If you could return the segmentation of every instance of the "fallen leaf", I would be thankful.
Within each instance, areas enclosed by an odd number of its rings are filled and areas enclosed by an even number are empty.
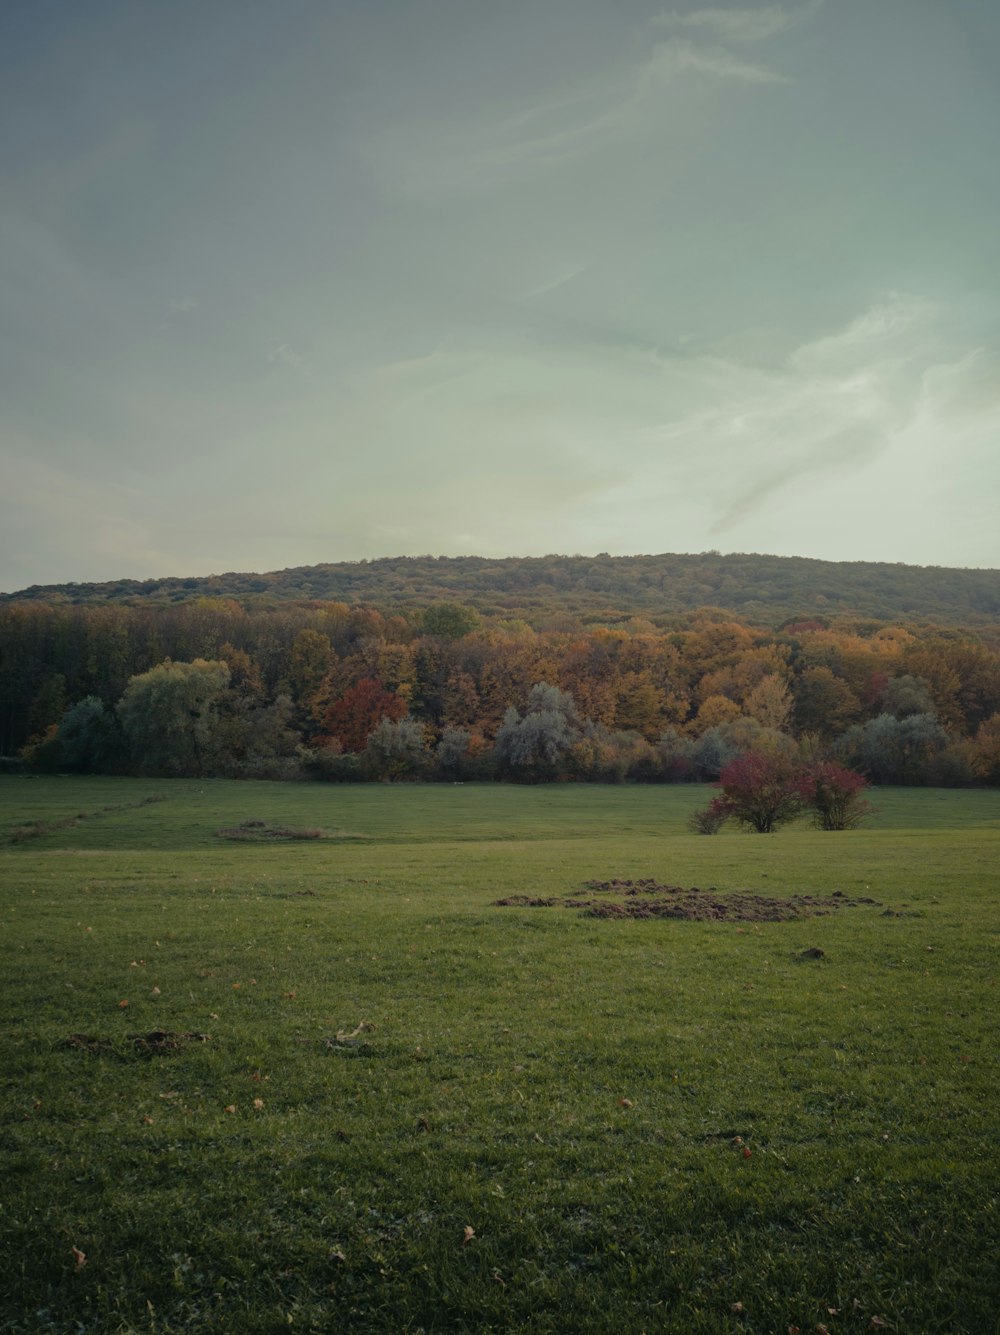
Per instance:
[[[143,1117],[143,1122],[148,1125],[154,1125],[154,1120],[151,1116],[147,1115]]]
[[[284,994],[286,999],[296,999],[297,995],[296,991],[289,991]]]
[[[151,990],[152,995],[157,996],[161,995],[161,991],[158,986],[154,986]]]
[[[744,1145],[742,1148],[742,1156],[744,1159],[748,1159],[752,1156],[752,1152],[748,1145]]]
[[[741,1301],[737,1301],[730,1304],[730,1310],[734,1313],[740,1313],[744,1311],[744,1305]]]
[[[220,1018],[218,1014],[213,1012],[211,1013],[209,1018],[216,1021]]]
[[[475,1230],[471,1225],[467,1225],[464,1227],[462,1245],[465,1246],[475,1237]]]
[[[871,1328],[880,1329],[886,1328],[889,1324],[887,1320],[881,1316],[875,1315],[877,1316],[872,1316],[869,1323]]]
[[[818,1323],[815,1327],[816,1335],[830,1335],[829,1328],[828,1326],[822,1323]]]
[[[623,1097],[618,1100],[618,1106],[627,1109],[634,1107],[633,1101],[625,1097]]]
[[[78,1270],[83,1268],[86,1264],[86,1254],[76,1246],[72,1246],[71,1250],[75,1261],[75,1268]]]
[[[236,1105],[230,1104],[225,1107],[224,1111],[228,1114],[235,1114],[237,1110]]]
[[[253,1099],[253,1106],[255,1110],[262,1110],[264,1106],[264,1102],[260,1097]]]
[[[828,1314],[832,1316],[835,1316],[839,1314],[841,1309],[832,1306],[827,1308]]]
[[[129,1003],[128,999],[123,999],[119,1001],[118,1006],[119,1009],[124,1009],[128,1007]]]
[[[330,1252],[330,1259],[341,1262],[346,1262],[346,1257],[343,1251],[338,1247],[336,1248],[332,1248]]]
[[[800,1335],[800,1327],[793,1325],[789,1325],[787,1329],[787,1335]]]

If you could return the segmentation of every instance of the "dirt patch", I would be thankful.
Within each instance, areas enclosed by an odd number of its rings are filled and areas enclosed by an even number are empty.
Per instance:
[[[237,827],[215,830],[216,837],[235,842],[307,841],[328,839],[330,832],[317,827],[300,827],[268,826],[265,822],[258,820],[249,820]]]
[[[145,1034],[128,1034],[124,1040],[126,1049],[145,1056],[177,1051],[192,1043],[204,1043],[209,1041],[209,1035],[197,1032],[179,1033],[161,1030],[155,1030]],[[60,1047],[97,1053],[122,1053],[122,1043],[105,1037],[74,1033],[69,1035],[60,1043]]]
[[[715,888],[683,887],[659,883],[652,879],[632,881],[616,880],[586,883],[587,897],[573,896],[546,898],[520,894],[494,901],[497,906],[524,907],[557,907],[579,910],[587,917],[644,919],[665,918],[693,921],[777,922],[829,915],[849,906],[879,905],[879,901],[866,897],[851,897],[841,890],[825,897],[808,894],[793,894],[783,898],[764,895],[752,890],[739,890],[723,894]]]

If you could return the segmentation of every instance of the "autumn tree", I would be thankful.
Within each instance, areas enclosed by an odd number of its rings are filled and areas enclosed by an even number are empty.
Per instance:
[[[778,731],[783,730],[788,724],[793,706],[792,696],[784,677],[776,673],[768,673],[746,695],[744,706],[747,715],[766,728]]]
[[[863,795],[868,785],[866,779],[860,774],[832,761],[818,761],[802,768],[795,781],[795,786],[804,806],[812,812],[817,828],[828,831],[841,831],[856,828],[873,809]]]
[[[971,762],[973,771],[978,779],[992,783],[1000,783],[1000,711],[981,724],[977,732],[974,743]]]
[[[330,670],[333,658],[333,650],[328,636],[310,628],[305,628],[296,635],[290,652],[287,678],[290,696],[296,705],[306,702],[313,696]]]
[[[399,695],[387,690],[381,682],[373,678],[364,677],[326,710],[321,723],[321,732],[313,741],[322,746],[328,737],[336,737],[345,752],[359,753],[364,751],[369,737],[383,719],[397,721],[405,717],[408,711],[406,700]]]
[[[860,701],[848,685],[829,668],[824,666],[808,667],[794,685],[794,722],[799,733],[813,733],[825,739],[837,736],[860,715]]]
[[[804,804],[797,786],[797,777],[794,765],[783,756],[750,752],[736,758],[723,769],[719,781],[722,792],[709,806],[714,815],[735,819],[754,833],[769,833],[799,815]]]

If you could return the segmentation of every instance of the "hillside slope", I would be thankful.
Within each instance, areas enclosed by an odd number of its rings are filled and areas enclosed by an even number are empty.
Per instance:
[[[834,562],[763,555],[703,553],[687,555],[508,557],[405,557],[315,565],[262,574],[233,572],[205,577],[36,586],[0,597],[0,602],[35,601],[83,604],[170,604],[202,597],[228,597],[243,601],[333,600],[391,609],[446,600],[465,602],[490,615],[523,616],[532,622],[560,613],[597,620],[611,613],[666,617],[704,606],[717,606],[771,625],[788,618],[852,616],[970,625],[1000,622],[1000,571],[863,562]]]

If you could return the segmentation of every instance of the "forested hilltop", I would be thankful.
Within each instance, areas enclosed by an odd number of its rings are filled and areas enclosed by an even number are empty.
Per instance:
[[[0,753],[6,768],[207,776],[272,777],[663,781],[715,779],[732,759],[755,752],[798,761],[837,760],[880,782],[952,784],[1000,781],[1000,651],[993,572],[936,571],[759,558],[663,557],[489,561],[415,560],[314,568],[365,589],[366,598],[222,596],[211,581],[193,581],[137,595],[122,584],[102,600],[74,602],[67,591],[0,603]],[[867,599],[823,572],[877,572]],[[915,591],[891,617],[876,617],[893,579]],[[738,582],[739,562],[775,578],[755,587]],[[767,617],[731,609],[758,604],[769,597]],[[721,597],[731,604],[681,608],[683,598],[705,603]],[[947,580],[966,581],[964,604]],[[685,578],[670,579],[671,563],[680,563]],[[930,613],[947,596],[949,616]],[[851,596],[861,608],[836,611]],[[508,592],[483,592],[490,580]]]
[[[763,625],[776,626],[784,620],[805,615],[845,616],[969,626],[1000,625],[1000,571],[861,562],[834,562],[763,555],[703,553],[630,556],[548,556],[535,558],[405,557],[315,565],[262,574],[230,573],[206,577],[34,586],[18,593],[0,595],[0,601],[68,602],[75,604],[169,604],[207,597],[257,602],[323,600],[363,603],[391,613],[442,600],[461,601],[486,617],[519,617],[539,629],[561,614],[594,624],[637,613],[658,621],[706,606],[722,607]]]

